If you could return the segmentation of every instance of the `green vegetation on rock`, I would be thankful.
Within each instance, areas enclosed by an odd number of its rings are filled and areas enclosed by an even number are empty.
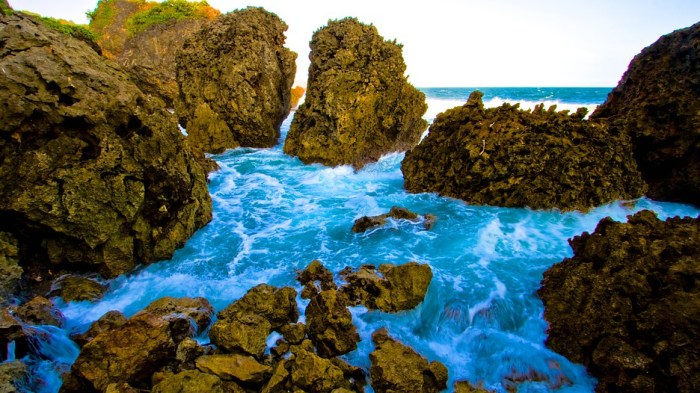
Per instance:
[[[13,14],[13,10],[9,5],[7,1],[8,0],[0,0],[0,14],[2,15],[9,16]]]
[[[207,1],[192,2],[185,0],[166,0],[161,3],[157,3],[131,16],[127,22],[127,32],[131,35],[141,32],[154,25],[162,24],[187,18],[192,18],[204,16],[209,8]]]

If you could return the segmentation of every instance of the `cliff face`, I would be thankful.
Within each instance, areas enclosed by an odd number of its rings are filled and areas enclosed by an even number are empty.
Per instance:
[[[278,142],[281,124],[290,111],[291,88],[296,70],[296,54],[284,47],[286,24],[275,15],[260,8],[249,8],[224,15],[203,28],[186,41],[176,60],[177,66],[176,70],[179,93],[176,107],[181,123],[186,128],[192,145],[201,150],[215,153],[240,146],[261,147],[270,147]]]
[[[206,184],[206,175],[194,158],[172,115],[156,104],[129,81],[129,77],[82,42],[49,29],[26,17],[17,15],[0,19],[0,65],[6,72],[0,74],[0,203],[0,230],[10,233],[18,241],[20,261],[24,264],[35,263],[54,270],[97,271],[109,278],[128,271],[137,264],[167,258],[196,230],[211,220],[211,203]]]
[[[696,339],[700,333],[700,288],[697,283],[700,248],[700,219],[674,218],[660,222],[651,211],[642,211],[630,217],[628,223],[615,222],[608,218],[601,220],[594,232],[574,237],[570,242],[575,254],[545,272],[538,294],[544,302],[546,319],[549,323],[547,346],[575,362],[584,364],[592,375],[598,379],[597,392],[696,392],[700,383],[700,342]]]
[[[632,137],[635,157],[644,180],[649,184],[649,196],[655,199],[689,203],[700,206],[700,22],[688,28],[676,31],[662,37],[635,57],[616,88],[610,93],[605,103],[592,114],[592,118],[610,121],[612,128],[628,133]]]
[[[203,2],[187,2],[183,0],[169,0],[161,3],[130,0],[101,0],[93,12],[90,27],[99,37],[98,41],[106,57],[113,59],[127,71],[140,89],[146,93],[159,97],[165,101],[168,106],[173,107],[178,91],[175,76],[175,57],[185,40],[209,21],[219,16],[220,12]]]
[[[539,106],[533,111],[524,111],[513,105],[505,104],[498,108],[484,109],[481,92],[475,91],[464,106],[451,109],[437,116],[427,137],[411,151],[407,152],[402,165],[406,189],[410,192],[436,192],[443,195],[459,198],[471,204],[542,209],[583,210],[619,199],[630,199],[643,195],[645,187],[632,156],[629,138],[618,131],[608,129],[604,123],[584,121],[585,109],[571,115]]]
[[[297,110],[285,142],[284,152],[298,157],[305,163],[317,162],[327,165],[351,164],[359,168],[370,162],[377,161],[382,155],[390,152],[406,150],[417,144],[428,123],[422,117],[427,108],[424,95],[410,84],[404,74],[406,68],[399,43],[385,41],[373,26],[364,25],[352,17],[337,21],[332,21],[325,27],[314,33],[311,43],[310,64],[305,102]]]

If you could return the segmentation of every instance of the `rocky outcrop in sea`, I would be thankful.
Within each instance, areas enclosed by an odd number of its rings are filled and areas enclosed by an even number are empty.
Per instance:
[[[663,36],[636,56],[618,84],[609,95],[605,103],[598,107],[590,118],[607,121],[613,130],[631,135],[635,158],[643,178],[649,185],[648,196],[654,199],[686,203],[700,206],[700,22],[692,26]]]
[[[275,15],[261,8],[251,7],[226,14],[205,26],[187,40],[176,58],[176,75],[179,91],[176,108],[181,123],[187,130],[191,145],[206,152],[219,153],[226,149],[240,146],[259,147],[271,147],[279,141],[281,124],[290,112],[291,88],[296,70],[296,54],[284,47],[286,24]]]
[[[284,145],[284,153],[299,157],[304,163],[319,163],[331,166],[350,164],[357,168],[378,160],[382,154],[407,150],[417,144],[428,123],[422,117],[427,108],[424,94],[411,85],[404,74],[406,67],[403,59],[401,46],[395,42],[387,41],[381,37],[374,26],[364,24],[353,18],[347,18],[332,22],[315,32],[311,41],[310,67],[305,101],[297,109]]]
[[[27,275],[43,280],[60,271],[96,271],[108,278],[133,270],[136,265],[169,258],[195,231],[211,220],[211,200],[207,189],[206,176],[177,127],[176,119],[161,106],[142,93],[119,68],[99,55],[83,42],[56,32],[21,14],[0,18],[0,66],[7,71],[0,74],[0,171],[0,231],[10,235],[9,245],[16,241],[17,253],[6,247],[5,259],[17,259]]]
[[[620,199],[631,199],[641,197],[646,190],[632,155],[630,139],[624,132],[608,127],[605,123],[584,120],[586,113],[584,107],[571,115],[566,111],[557,112],[555,107],[545,109],[542,103],[533,110],[521,110],[518,105],[505,104],[496,108],[484,108],[481,92],[476,91],[471,94],[467,103],[439,114],[431,126],[428,136],[417,146],[406,154],[401,166],[406,190],[413,193],[432,192],[461,199],[471,204],[510,207],[529,207],[535,209],[584,210]]]
[[[178,93],[178,88],[175,76],[175,57],[178,50],[182,47],[185,40],[198,30],[207,22],[219,16],[220,12],[204,3],[198,2],[183,3],[170,0],[160,3],[129,0],[98,1],[97,8],[89,13],[92,15],[90,27],[99,36],[98,41],[106,57],[115,60],[129,74],[140,89],[145,93],[160,97],[169,107],[173,107]]]
[[[700,344],[697,339],[700,334],[700,288],[697,284],[700,249],[700,218],[671,218],[661,222],[652,211],[642,211],[630,217],[627,223],[616,222],[609,218],[602,219],[593,233],[585,233],[570,240],[574,255],[555,265],[545,272],[538,294],[544,302],[545,310],[544,316],[549,324],[547,345],[573,362],[582,363],[598,381],[596,392],[695,392],[700,384]]]

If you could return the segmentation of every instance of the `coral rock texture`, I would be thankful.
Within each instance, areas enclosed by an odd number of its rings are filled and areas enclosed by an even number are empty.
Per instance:
[[[583,107],[570,116],[567,111],[556,112],[554,106],[546,110],[540,104],[532,111],[519,110],[518,105],[504,104],[498,108],[484,109],[481,92],[474,91],[466,104],[439,114],[431,126],[428,136],[416,147],[407,153],[401,167],[405,181],[405,188],[410,192],[433,192],[461,199],[471,204],[540,209],[584,210],[620,199],[630,199],[642,196],[646,189],[633,158],[630,140],[627,135],[600,122],[590,122],[583,119],[586,113]]]
[[[280,125],[290,112],[291,88],[296,70],[296,54],[284,47],[286,24],[275,15],[260,8],[251,7],[223,15],[205,26],[186,40],[182,49],[176,57],[176,75],[179,91],[176,107],[181,123],[187,130],[192,146],[207,152],[218,153],[226,149],[240,146],[261,147],[270,147],[276,144],[280,136]]]
[[[428,123],[422,117],[427,108],[424,94],[411,85],[404,76],[405,66],[400,45],[395,42],[384,41],[374,26],[363,24],[351,17],[336,21],[330,21],[327,26],[315,32],[311,42],[310,67],[305,101],[297,110],[284,145],[284,152],[299,157],[304,163],[319,163],[331,166],[349,164],[359,168],[370,162],[376,161],[385,153],[407,150],[417,144]]]

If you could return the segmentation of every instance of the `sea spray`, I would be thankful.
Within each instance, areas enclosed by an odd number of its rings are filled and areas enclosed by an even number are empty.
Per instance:
[[[581,213],[466,205],[461,201],[430,194],[406,194],[400,169],[402,153],[391,154],[357,172],[348,166],[331,168],[316,164],[304,165],[297,159],[283,155],[280,145],[272,149],[235,149],[213,157],[222,169],[210,175],[210,190],[214,203],[214,218],[210,224],[196,233],[170,260],[156,263],[111,281],[105,297],[96,302],[57,303],[66,317],[65,331],[82,331],[106,312],[117,309],[130,316],[161,296],[205,296],[218,311],[245,294],[250,288],[260,283],[301,288],[295,277],[312,259],[320,259],[334,274],[347,266],[416,261],[430,264],[434,275],[424,302],[413,310],[392,314],[354,306],[351,311],[362,340],[356,350],[344,356],[351,363],[368,369],[372,332],[386,325],[391,335],[432,360],[440,360],[449,368],[450,382],[467,379],[503,393],[508,384],[524,380],[518,391],[592,392],[595,383],[582,366],[574,364],[545,347],[546,331],[542,303],[535,295],[544,271],[555,263],[573,254],[567,240],[585,231],[592,231],[603,216],[622,221],[630,214],[645,208],[656,211],[660,218],[679,215],[698,216],[700,210],[684,205],[656,202],[643,198],[632,204],[616,202]],[[431,230],[401,220],[362,234],[351,233],[354,220],[362,216],[387,213],[392,206],[402,206],[420,214],[435,214],[438,220]],[[302,314],[308,301],[297,298]],[[291,119],[282,126],[285,134]]]

